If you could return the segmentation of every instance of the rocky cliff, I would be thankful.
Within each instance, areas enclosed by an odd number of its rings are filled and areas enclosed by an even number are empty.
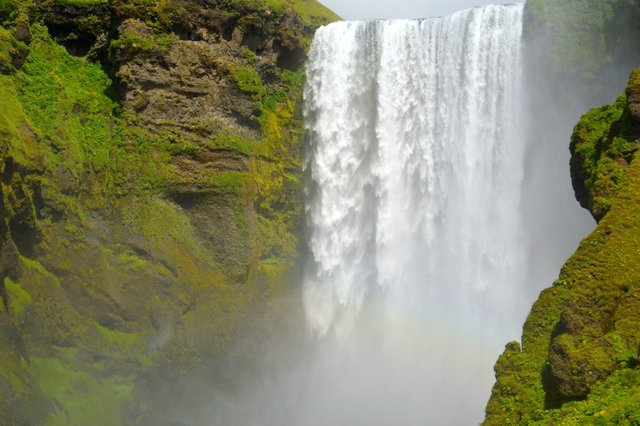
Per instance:
[[[640,68],[632,73],[625,93],[613,104],[592,110],[581,119],[574,131],[571,146],[572,155],[571,170],[577,197],[599,221],[597,229],[583,241],[575,254],[564,266],[557,281],[542,293],[533,307],[525,325],[521,346],[515,342],[508,345],[496,365],[497,381],[487,408],[486,425],[525,424],[638,424],[640,420],[640,285],[640,249],[640,163],[636,159],[640,138]]]
[[[580,119],[571,137],[571,178],[577,200],[599,222],[596,230],[583,240],[576,252],[564,266],[557,281],[542,293],[533,307],[525,324],[521,344],[514,342],[509,344],[495,366],[496,380],[486,411],[485,425],[528,424],[640,424],[640,372],[639,365],[640,335],[640,278],[638,241],[640,237],[640,164],[635,160],[640,139],[640,116],[638,110],[640,71],[636,70],[630,76],[625,93],[612,104],[593,109]],[[564,2],[551,0],[529,0],[524,34],[529,55],[529,74],[538,92],[534,98],[532,111],[537,128],[542,121],[548,126],[558,126],[562,114],[569,116],[581,105],[592,105],[615,92],[619,75],[640,63],[639,31],[640,5],[634,1],[606,1],[576,0]],[[539,130],[533,133],[533,146],[551,133]]]
[[[234,341],[247,330],[268,335],[282,315],[298,315],[295,306],[279,301],[298,272],[301,226],[301,127],[299,105],[303,80],[303,62],[314,28],[337,17],[314,1],[172,0],[0,0],[0,16],[0,334],[0,424],[179,424],[187,393],[197,393],[197,380],[224,383],[224,361],[251,364],[251,348],[233,352]]]

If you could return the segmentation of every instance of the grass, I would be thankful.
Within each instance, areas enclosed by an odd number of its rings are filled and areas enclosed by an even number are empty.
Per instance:
[[[0,24],[14,19],[18,10],[18,2],[15,0],[0,0]]]
[[[221,149],[235,151],[247,155],[251,155],[254,149],[255,141],[248,139],[229,133],[221,132],[212,140],[207,142],[207,147],[211,149]]]
[[[99,325],[97,325],[99,331],[103,338],[111,345],[120,351],[127,352],[139,352],[144,346],[141,335],[134,333],[127,333],[116,330]]]
[[[325,25],[331,22],[339,20],[339,16],[316,0],[266,0],[266,4],[272,9],[277,11],[289,8],[303,18],[307,24],[312,26]]]
[[[303,19],[306,25],[311,26],[318,26],[327,24],[340,19],[335,13],[316,0],[225,0],[226,6],[232,6],[262,10],[267,8],[276,13],[281,14],[285,13],[287,10],[291,10]]]
[[[21,53],[26,51],[27,47],[24,43],[15,39],[11,30],[0,26],[0,70],[10,71],[15,69],[14,64],[14,57]],[[0,2],[0,20],[1,22],[2,11],[1,9],[2,5]]]

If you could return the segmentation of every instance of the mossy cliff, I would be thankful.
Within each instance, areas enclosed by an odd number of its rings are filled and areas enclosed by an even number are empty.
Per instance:
[[[314,1],[54,0],[0,0],[0,321],[0,425],[33,424],[177,424],[183,383],[193,379],[220,381],[220,360],[228,357],[235,338],[248,329],[268,334],[278,320],[276,301],[297,274],[301,227],[300,100],[303,80],[302,65],[314,28],[337,17]]]
[[[629,71],[638,65],[640,56],[640,2],[636,0],[526,0],[524,34],[527,53],[526,57],[529,79],[543,79],[548,91],[555,94],[555,103],[562,109],[573,103],[579,105],[590,104],[595,106],[610,101],[612,90],[619,90]]]
[[[583,241],[574,255],[565,265],[553,286],[543,291],[525,323],[522,344],[510,343],[496,365],[496,382],[487,409],[486,425],[530,424],[595,425],[640,425],[640,266],[640,162],[637,158],[640,144],[640,68],[631,74],[625,94],[613,104],[592,110],[582,118],[575,128],[571,144],[572,159],[571,164],[572,176],[577,198],[599,222],[596,230]]]

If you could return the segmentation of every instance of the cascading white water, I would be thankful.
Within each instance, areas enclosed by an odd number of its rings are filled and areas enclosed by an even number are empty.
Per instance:
[[[310,257],[304,284],[305,307],[310,326],[323,342],[330,342],[335,377],[323,371],[310,386],[328,394],[316,395],[334,415],[320,409],[312,417],[320,424],[470,424],[479,421],[492,384],[492,366],[507,340],[518,338],[529,301],[520,297],[526,281],[526,232],[519,210],[524,156],[524,137],[520,133],[519,94],[521,67],[522,4],[489,6],[464,11],[439,19],[334,23],[317,31],[309,57],[305,95],[305,120],[309,139],[305,161],[309,181],[305,195]],[[375,407],[372,412],[356,414],[348,405]],[[389,402],[395,395],[404,401],[399,404]],[[334,379],[339,390],[330,390]]]

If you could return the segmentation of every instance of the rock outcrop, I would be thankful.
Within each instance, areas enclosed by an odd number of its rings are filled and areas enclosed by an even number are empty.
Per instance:
[[[510,344],[496,364],[496,382],[487,409],[486,425],[521,424],[634,424],[640,421],[640,411],[637,399],[640,389],[640,370],[638,360],[640,341],[640,256],[640,163],[637,159],[637,148],[640,141],[640,118],[637,113],[639,69],[631,74],[625,94],[614,104],[595,109],[586,114],[577,125],[572,140],[572,172],[577,197],[599,221],[597,229],[583,241],[574,256],[566,263],[553,287],[544,290],[535,304],[525,324],[521,347],[516,343]]]
[[[495,365],[496,379],[486,410],[485,425],[528,424],[637,424],[640,420],[637,396],[640,392],[640,371],[638,367],[640,278],[638,242],[640,238],[640,164],[637,159],[640,131],[637,110],[638,70],[629,77],[626,91],[612,104],[592,109],[579,120],[571,138],[571,178],[576,198],[598,222],[596,229],[584,239],[573,256],[565,264],[553,286],[543,291],[533,306],[524,326],[521,343],[509,343]],[[585,105],[595,106],[612,100],[621,90],[630,70],[640,64],[640,2],[625,0],[527,0],[524,33],[528,84],[534,89],[529,110],[532,115],[530,160],[536,160],[535,167],[544,167],[550,156],[545,150],[557,129],[584,113]],[[549,210],[548,205],[527,208]],[[546,249],[544,240],[535,250]]]
[[[302,131],[298,107],[304,77],[302,64],[314,28],[337,17],[315,2],[169,1],[67,1],[3,2],[0,8],[0,140],[0,393],[1,424],[178,424],[180,409],[195,382],[224,383],[224,362],[252,363],[251,353],[231,356],[235,340],[248,330],[268,336],[281,315],[299,315],[294,307],[284,313],[273,306],[297,274],[302,215],[300,149]]]

